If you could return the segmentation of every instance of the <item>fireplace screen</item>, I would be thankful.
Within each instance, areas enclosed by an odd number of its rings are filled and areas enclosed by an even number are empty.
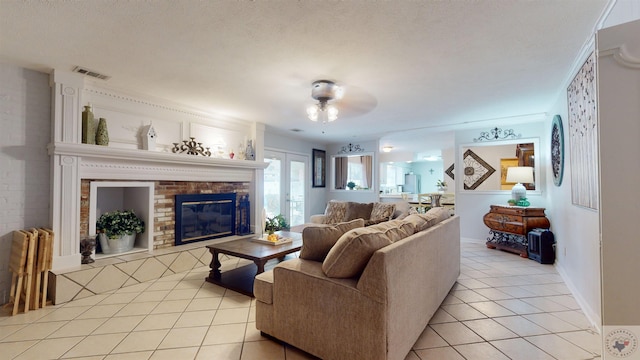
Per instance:
[[[176,234],[175,245],[181,245],[187,243],[212,239],[226,236],[235,235],[236,213],[236,193],[225,193],[223,194],[204,194],[176,195],[175,207],[176,223]]]

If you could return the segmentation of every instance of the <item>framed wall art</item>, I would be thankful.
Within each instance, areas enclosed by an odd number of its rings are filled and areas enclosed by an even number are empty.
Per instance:
[[[511,190],[516,183],[506,181],[507,174],[508,168],[513,167],[517,167],[519,164],[519,158],[500,158],[501,181],[501,190]]]
[[[465,151],[463,156],[464,170],[464,177],[463,184],[465,190],[474,190],[493,174],[496,170],[471,150]]]
[[[555,185],[559,186],[562,184],[564,168],[564,132],[560,115],[555,115],[552,121],[551,136],[551,160],[553,180]]]
[[[324,188],[326,185],[326,151],[317,149],[312,149],[312,187],[317,188]]]

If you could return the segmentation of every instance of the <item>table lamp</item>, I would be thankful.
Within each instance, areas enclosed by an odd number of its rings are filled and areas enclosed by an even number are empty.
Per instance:
[[[512,197],[516,202],[523,198],[526,198],[526,188],[521,184],[526,183],[534,183],[533,171],[533,167],[509,167],[507,170],[506,182],[516,183],[512,189]]]

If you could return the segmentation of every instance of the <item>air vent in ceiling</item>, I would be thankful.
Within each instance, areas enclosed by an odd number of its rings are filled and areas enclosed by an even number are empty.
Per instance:
[[[107,80],[111,78],[111,76],[108,76],[89,69],[78,66],[76,66],[73,70],[73,72],[76,72],[84,75],[89,76],[103,80]]]

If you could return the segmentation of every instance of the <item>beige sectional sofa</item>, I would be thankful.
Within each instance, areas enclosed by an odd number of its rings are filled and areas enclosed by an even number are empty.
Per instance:
[[[454,284],[460,272],[460,232],[458,215],[451,217],[446,209],[438,208],[425,214],[412,214],[401,220],[394,220],[366,227],[359,227],[365,221],[357,220],[337,225],[320,225],[303,229],[303,246],[299,258],[280,263],[271,270],[258,275],[253,286],[256,299],[256,327],[262,332],[325,360],[340,359],[386,359],[403,360],[406,356]]]

